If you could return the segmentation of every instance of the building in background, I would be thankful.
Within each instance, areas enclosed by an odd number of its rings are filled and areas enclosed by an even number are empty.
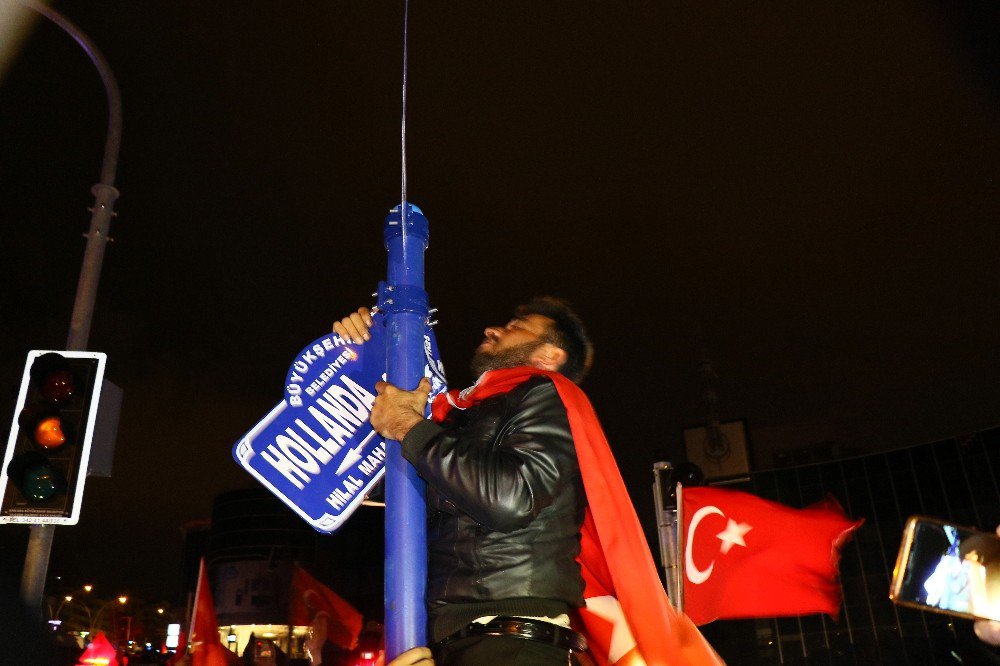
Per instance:
[[[303,658],[309,627],[289,625],[291,579],[294,567],[299,565],[351,604],[370,622],[381,623],[383,610],[384,525],[382,508],[362,506],[338,532],[332,535],[319,534],[265,489],[257,487],[227,492],[215,497],[210,524],[188,526],[184,568],[186,589],[193,593],[197,577],[197,562],[203,555],[206,559],[222,641],[241,656],[250,644],[251,650],[261,652],[258,662],[265,663],[276,648],[290,658]]]

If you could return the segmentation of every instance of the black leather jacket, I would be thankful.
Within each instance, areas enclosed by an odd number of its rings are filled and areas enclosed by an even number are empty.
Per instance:
[[[585,497],[566,411],[552,381],[545,377],[534,377],[505,394],[492,397],[466,410],[453,409],[445,423],[421,422],[402,441],[402,452],[428,484],[428,604],[432,616],[446,604],[469,605],[473,615],[457,625],[487,614],[545,615],[583,605],[580,569],[576,559],[580,551],[580,529],[584,516]]]

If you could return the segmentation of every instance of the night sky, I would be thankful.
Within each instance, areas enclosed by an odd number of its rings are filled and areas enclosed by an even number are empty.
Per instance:
[[[411,5],[408,115],[409,197],[431,221],[426,286],[441,321],[436,333],[453,387],[472,382],[466,364],[486,325],[503,323],[516,303],[542,292],[570,298],[590,326],[598,354],[586,388],[598,410],[642,521],[653,535],[652,462],[682,459],[681,429],[706,420],[700,364],[712,361],[723,419],[747,418],[756,469],[772,467],[774,452],[824,444],[862,453],[931,441],[1000,424],[997,278],[1000,156],[997,10],[988,3],[886,2],[796,3],[415,2]],[[230,457],[232,444],[281,398],[285,373],[296,352],[369,297],[386,270],[381,221],[400,197],[401,2],[75,1],[53,3],[99,45],[117,75],[124,99],[124,135],[116,185],[120,190],[89,347],[109,354],[107,376],[125,391],[112,479],[90,479],[79,526],[57,528],[50,574],[152,598],[178,598],[181,524],[208,516],[214,494],[255,483]],[[107,122],[104,92],[93,65],[69,37],[44,19],[38,23],[0,82],[0,313],[0,415],[9,420],[27,350],[64,347]],[[2,525],[0,540],[18,541],[27,528]]]

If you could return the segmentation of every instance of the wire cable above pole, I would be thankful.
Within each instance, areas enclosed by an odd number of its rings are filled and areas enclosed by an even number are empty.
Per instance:
[[[407,228],[406,221],[408,216],[407,199],[407,158],[406,131],[407,97],[408,49],[408,10],[409,0],[404,0],[402,79],[401,102],[401,203],[400,207],[403,239],[403,247],[406,247]],[[407,257],[404,253],[404,264]]]

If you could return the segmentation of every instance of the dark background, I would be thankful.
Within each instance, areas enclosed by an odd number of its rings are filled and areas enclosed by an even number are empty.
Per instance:
[[[755,469],[768,469],[778,453],[824,446],[847,453],[888,449],[978,430],[1000,423],[997,287],[1000,123],[995,28],[1000,17],[992,4],[852,0],[828,5],[775,2],[753,7],[724,3],[414,2],[411,6],[408,115],[409,196],[431,220],[426,285],[441,320],[437,333],[453,387],[471,382],[466,363],[485,325],[505,322],[515,303],[542,292],[573,300],[592,330],[599,354],[586,387],[602,420],[641,519],[653,537],[652,462],[682,459],[681,429],[707,420],[700,365],[711,360],[723,419],[747,418]],[[124,102],[124,134],[117,185],[120,190],[89,348],[109,353],[108,376],[125,390],[113,478],[89,481],[81,523],[57,529],[50,574],[152,597],[179,596],[181,524],[208,516],[214,494],[254,483],[231,459],[230,446],[280,399],[285,371],[298,350],[368,298],[385,269],[381,220],[399,198],[402,4],[398,2],[103,1],[53,3],[100,46],[119,79]],[[0,313],[0,402],[10,416],[27,349],[64,347],[107,120],[103,89],[92,65],[66,34],[44,20],[38,23],[0,83]],[[4,525],[2,541],[18,542],[27,528]]]

